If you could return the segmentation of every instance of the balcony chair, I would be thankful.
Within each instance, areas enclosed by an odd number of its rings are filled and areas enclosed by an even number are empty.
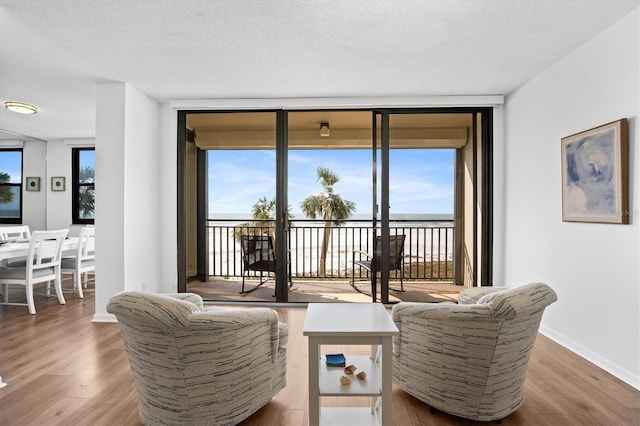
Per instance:
[[[243,265],[242,278],[242,288],[239,294],[246,294],[256,290],[268,281],[268,275],[265,279],[264,273],[275,273],[276,269],[276,259],[274,251],[273,238],[268,235],[241,235],[241,245]],[[249,271],[253,271],[260,272],[260,280],[258,284],[245,291],[245,277]],[[293,287],[292,286],[291,272],[289,268],[288,274],[289,288]]]
[[[392,306],[392,317],[401,334],[393,339],[393,382],[399,387],[435,410],[478,421],[500,420],[517,410],[523,404],[523,388],[527,366],[532,351],[543,312],[547,306],[557,300],[556,293],[548,286],[539,282],[513,288],[493,287],[462,289],[458,303],[424,303],[402,302]]]
[[[112,297],[106,310],[116,316],[129,360],[138,397],[140,419],[144,425],[237,425],[270,401],[286,384],[286,345],[288,337],[288,325],[279,322],[277,312],[267,308],[235,309],[231,310],[217,309],[204,310],[201,296],[190,293],[160,295],[136,292],[123,292]]]
[[[0,282],[3,286],[3,305],[11,305],[28,306],[29,313],[33,315],[36,311],[33,296],[33,285],[47,281],[47,297],[49,293],[49,282],[54,281],[56,294],[60,304],[66,304],[63,294],[61,284],[61,273],[60,268],[62,248],[62,244],[67,234],[68,229],[51,231],[34,231],[29,242],[28,254],[25,261],[22,266],[0,268]],[[9,303],[8,286],[12,284],[23,285],[25,288],[27,303]]]
[[[357,291],[364,294],[364,292],[355,285],[356,265],[367,271],[371,281],[376,273],[381,271],[382,237],[376,236],[374,243],[374,253],[373,255],[360,250],[353,250],[352,259],[353,270],[350,285]],[[404,292],[403,284],[404,272],[404,248],[405,234],[396,235],[390,236],[389,253],[389,271],[400,270],[400,290],[394,289],[392,290]],[[360,257],[356,260],[356,254]]]
[[[80,231],[78,238],[78,245],[74,257],[64,257],[61,261],[61,273],[68,273],[73,274],[74,282],[74,290],[76,290],[79,298],[83,298],[83,289],[82,276],[84,273],[84,286],[86,289],[87,283],[87,273],[95,271],[95,253],[93,249],[95,243],[93,241],[95,234],[95,228],[91,227],[83,227]]]

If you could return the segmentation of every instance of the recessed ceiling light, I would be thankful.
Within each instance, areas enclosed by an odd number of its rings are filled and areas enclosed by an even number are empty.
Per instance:
[[[37,113],[37,107],[26,103],[14,101],[5,101],[4,104],[6,108],[12,111],[23,114],[33,114]]]

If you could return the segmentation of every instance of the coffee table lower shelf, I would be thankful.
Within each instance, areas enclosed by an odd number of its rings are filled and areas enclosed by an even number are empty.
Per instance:
[[[320,407],[320,425],[327,426],[368,426],[379,425],[382,424],[378,415],[378,409],[373,412],[370,407]]]

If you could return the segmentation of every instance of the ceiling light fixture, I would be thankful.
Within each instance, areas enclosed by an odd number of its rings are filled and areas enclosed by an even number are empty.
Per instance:
[[[25,114],[33,114],[37,113],[37,107],[33,105],[21,102],[13,101],[5,101],[4,104],[6,108],[14,112]]]
[[[327,122],[323,122],[321,123],[320,124],[320,136],[323,137],[329,137],[330,135],[330,130],[329,123]]]

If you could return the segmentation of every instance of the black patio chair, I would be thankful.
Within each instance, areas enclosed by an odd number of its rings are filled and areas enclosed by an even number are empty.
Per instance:
[[[354,250],[352,258],[352,279],[350,285],[357,291],[364,294],[355,284],[356,266],[367,270],[371,281],[375,273],[380,272],[381,267],[382,237],[376,236],[374,243],[374,255],[358,250]],[[404,292],[403,284],[404,272],[404,248],[405,234],[395,235],[389,237],[389,271],[400,270],[400,290],[394,289],[391,290]],[[356,254],[360,254],[360,258],[356,261]]]
[[[240,294],[246,294],[256,290],[269,280],[268,274],[276,272],[276,260],[272,237],[267,235],[242,235],[241,240],[242,258],[243,262],[242,287]],[[245,276],[250,271],[255,271],[260,272],[260,280],[258,284],[245,291]],[[292,285],[291,274],[290,269],[288,275],[290,289]],[[266,271],[267,277],[263,277]]]

